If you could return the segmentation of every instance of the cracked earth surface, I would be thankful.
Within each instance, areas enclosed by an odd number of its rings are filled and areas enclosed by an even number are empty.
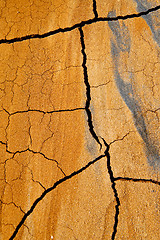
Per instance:
[[[13,239],[61,239],[104,239],[160,239],[159,209],[160,133],[159,129],[160,105],[160,88],[159,84],[160,68],[160,42],[159,38],[160,28],[160,1],[146,0],[125,0],[103,1],[97,0],[67,1],[63,0],[57,1],[50,0],[24,1],[1,1],[0,6],[0,63],[0,181],[0,239],[4,240]]]

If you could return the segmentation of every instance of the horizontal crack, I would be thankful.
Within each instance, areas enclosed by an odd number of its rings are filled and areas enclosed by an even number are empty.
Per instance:
[[[98,88],[102,86],[105,86],[109,83],[111,82],[109,80],[108,82],[97,85],[92,85],[91,88]]]
[[[80,28],[86,25],[89,25],[93,23],[99,22],[103,22],[116,21],[121,19],[122,20],[130,19],[140,17],[148,14],[152,12],[156,11],[160,9],[160,5],[159,5],[155,7],[147,10],[147,11],[131,14],[126,15],[122,16],[112,17],[99,17],[91,19],[85,21],[81,21],[81,22],[74,25],[70,27],[61,28],[41,34],[33,34],[20,37],[9,39],[2,39],[0,40],[0,44],[6,43],[9,44],[16,42],[19,42],[31,39],[38,39],[44,38],[55,35],[56,34],[60,33],[69,32],[75,29]]]
[[[24,113],[33,112],[37,112],[45,114],[49,114],[61,112],[71,112],[79,110],[85,110],[85,108],[75,108],[73,109],[64,109],[49,111],[45,111],[37,109],[30,109],[21,111],[17,111],[12,113],[9,113],[5,108],[4,111],[6,112],[11,116],[17,114]]]
[[[62,178],[56,182],[55,182],[53,186],[47,189],[42,193],[40,197],[36,199],[34,203],[32,205],[30,209],[26,212],[21,220],[15,229],[15,230],[9,240],[13,240],[16,236],[20,228],[21,228],[25,221],[31,214],[37,205],[47,194],[53,190],[58,186],[64,182],[79,174],[95,163],[101,159],[105,157],[105,155],[100,155],[100,156],[86,164],[85,166],[76,171],[75,171],[69,175],[66,176]]]
[[[113,179],[115,180],[113,181],[119,181],[117,180],[126,181],[140,182],[144,182],[142,183],[146,182],[150,182],[155,184],[160,185],[160,182],[155,180],[149,179],[148,179],[138,178],[140,179],[136,178],[122,177],[117,177]]]

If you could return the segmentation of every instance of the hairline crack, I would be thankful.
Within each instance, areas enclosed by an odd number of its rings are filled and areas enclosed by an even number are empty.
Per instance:
[[[90,109],[90,103],[91,99],[90,90],[90,86],[88,80],[86,61],[87,57],[85,52],[84,37],[82,29],[83,26],[98,22],[109,21],[116,21],[120,19],[124,20],[141,16],[146,15],[156,10],[160,9],[160,5],[156,7],[140,13],[127,15],[123,16],[119,16],[111,18],[106,17],[102,18],[103,17],[98,17],[98,14],[96,10],[96,2],[97,1],[93,0],[93,10],[95,15],[95,19],[90,19],[74,25],[70,27],[62,28],[42,34],[36,34],[28,35],[23,37],[10,39],[1,39],[0,44],[6,43],[10,44],[11,43],[24,41],[30,39],[40,38],[45,38],[56,34],[61,32],[62,33],[71,31],[78,28],[80,32],[82,49],[81,51],[83,55],[83,62],[82,66],[84,71],[84,79],[86,87],[86,95],[87,97],[85,109],[88,117],[88,122],[91,134],[100,146],[102,146],[95,131],[94,132],[94,127],[92,123],[92,115]],[[119,209],[120,203],[117,191],[115,185],[115,181],[119,180],[130,181],[138,182],[139,181],[147,182],[149,181],[153,183],[159,184],[160,183],[151,179],[144,179],[124,178],[120,177],[114,178],[113,173],[110,162],[109,146],[103,138],[104,143],[106,147],[105,154],[98,157],[80,169],[71,173],[70,175],[64,177],[59,180],[51,187],[45,190],[39,198],[37,198],[27,213],[25,213],[21,221],[17,226],[13,234],[10,239],[11,240],[16,236],[19,230],[24,223],[27,218],[33,211],[36,206],[46,195],[48,193],[54,189],[59,185],[65,181],[82,172],[90,166],[99,160],[105,157],[107,158],[107,165],[108,171],[112,185],[113,192],[116,199],[117,205],[115,206],[116,210],[115,219],[114,230],[112,234],[112,239],[114,239],[117,231],[118,221]],[[6,143],[1,142],[2,144]]]
[[[16,236],[18,232],[24,223],[25,221],[31,214],[37,205],[47,194],[53,190],[62,183],[66,181],[79,174],[85,170],[98,161],[105,157],[105,155],[100,155],[100,156],[89,162],[84,166],[78,170],[73,172],[70,174],[62,178],[54,183],[52,187],[46,189],[41,195],[41,196],[36,199],[28,211],[26,212],[21,220],[15,229],[12,235],[9,239],[9,240],[13,240]]]
[[[123,181],[127,181],[138,182],[144,183],[149,182],[155,184],[160,185],[160,182],[152,179],[137,178],[125,177],[116,177],[115,176],[114,181],[121,181],[119,180]]]

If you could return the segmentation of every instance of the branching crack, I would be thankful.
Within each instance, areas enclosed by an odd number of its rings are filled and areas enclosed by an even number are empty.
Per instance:
[[[65,177],[66,175],[64,171],[63,171],[59,164],[57,160],[49,158],[47,156],[46,157],[44,153],[35,151],[29,148],[19,151],[12,152],[8,150],[8,148],[7,143],[4,143],[0,141],[0,143],[5,145],[6,147],[6,152],[12,154],[12,160],[15,156],[15,155],[23,153],[28,151],[34,154],[39,154],[45,158],[47,160],[52,161],[56,163],[57,167],[62,173]]]
[[[34,180],[33,172],[32,169],[31,170],[28,166],[29,171],[30,170],[32,178],[32,181],[38,183],[45,191],[46,189],[41,182],[40,182],[36,180]]]
[[[92,121],[92,116],[91,112],[89,108],[90,106],[91,96],[90,89],[90,85],[88,80],[87,65],[86,67],[87,56],[85,52],[84,34],[82,28],[79,28],[81,45],[82,49],[81,50],[83,57],[83,61],[82,65],[84,74],[84,82],[86,86],[86,96],[87,98],[86,103],[86,107],[85,107],[88,118],[88,123],[90,132],[92,136],[100,146],[100,148],[102,148],[102,144],[100,143],[99,139],[94,130],[94,127]],[[114,240],[117,231],[118,221],[119,210],[120,202],[117,191],[115,185],[116,185],[114,179],[113,173],[110,162],[109,146],[103,138],[102,139],[106,148],[105,152],[104,152],[107,159],[107,167],[110,178],[110,180],[112,184],[111,186],[117,203],[115,207],[116,211],[115,216],[115,221],[113,229],[112,238],[112,240]]]
[[[49,158],[46,156],[45,155],[45,154],[41,152],[37,152],[33,150],[28,148],[27,150],[30,152],[31,152],[35,154],[40,154],[41,155],[46,159],[50,161],[52,161],[56,163],[57,164],[57,168],[59,168],[61,172],[62,172],[65,177],[67,175],[65,173],[59,165],[58,161],[54,159]]]
[[[80,28],[81,28],[86,25],[91,25],[92,23],[101,22],[106,22],[113,21],[130,19],[140,17],[148,14],[152,12],[156,11],[160,9],[160,5],[159,5],[155,7],[147,10],[147,11],[136,13],[126,15],[122,16],[112,17],[94,17],[93,19],[85,20],[87,21],[82,21],[70,27],[61,28],[51,31],[41,34],[33,34],[20,37],[9,39],[2,39],[0,40],[0,44],[6,43],[9,44],[17,42],[19,42],[31,39],[40,39],[55,35],[56,34],[60,33],[69,32],[75,29]]]
[[[37,205],[44,197],[58,186],[64,182],[79,174],[88,168],[92,165],[100,160],[106,156],[104,155],[100,155],[100,156],[93,160],[88,163],[84,166],[78,170],[73,172],[69,175],[66,176],[62,178],[56,182],[55,182],[53,186],[47,189],[42,193],[40,197],[35,200],[30,209],[26,212],[21,220],[15,229],[12,235],[9,239],[9,240],[13,240],[16,236],[18,232],[26,220],[32,213]]]
[[[105,22],[130,19],[140,17],[156,11],[160,9],[160,5],[143,12],[126,15],[122,16],[112,17],[98,17],[97,7],[96,4],[96,0],[93,0],[93,8],[94,18],[79,22],[69,27],[61,28],[41,34],[33,34],[15,38],[9,39],[1,39],[0,44],[9,44],[17,42],[20,42],[31,39],[42,39],[60,33],[70,32],[76,29],[78,29],[80,33],[81,53],[82,53],[83,61],[82,65],[83,69],[84,78],[84,82],[86,89],[86,104],[84,108],[66,109],[57,110],[51,111],[46,111],[34,109],[30,109],[11,113],[4,109],[9,115],[9,117],[16,114],[31,112],[39,112],[44,114],[48,113],[49,114],[56,112],[67,112],[81,110],[86,110],[88,124],[91,135],[94,139],[99,145],[101,150],[102,145],[94,129],[94,126],[92,120],[92,113],[90,109],[91,97],[91,87],[88,79],[87,64],[87,55],[85,49],[84,34],[82,28],[87,25],[90,25],[97,22]],[[149,182],[155,184],[160,185],[160,182],[150,179],[141,179],[125,177],[114,177],[114,176],[111,164],[109,149],[110,145],[117,141],[122,140],[130,133],[128,133],[120,139],[115,140],[109,144],[102,138],[104,144],[106,148],[104,154],[87,163],[87,164],[78,170],[71,173],[72,174],[66,175],[60,167],[58,162],[56,160],[50,159],[40,152],[36,152],[28,148],[22,151],[10,152],[8,149],[7,143],[0,141],[1,144],[6,145],[6,152],[13,154],[12,158],[18,153],[22,153],[28,151],[33,153],[42,155],[45,159],[50,160],[56,162],[57,166],[61,171],[63,173],[64,177],[54,183],[52,187],[46,188],[38,181],[34,180],[32,171],[31,170],[32,177],[32,181],[37,182],[44,190],[42,194],[37,198],[26,213],[18,206],[12,202],[7,205],[12,204],[16,207],[20,209],[24,214],[21,220],[15,229],[10,239],[11,240],[15,238],[18,232],[23,225],[27,226],[24,224],[26,220],[32,213],[41,200],[43,200],[45,196],[61,184],[66,181],[73,177],[78,175],[95,163],[99,161],[103,158],[107,158],[107,166],[108,172],[110,179],[112,188],[116,202],[115,209],[115,218],[112,235],[112,240],[114,240],[117,232],[120,201],[116,187],[116,181],[120,181],[145,182]],[[91,86],[95,88],[108,84],[107,83],[96,86]]]
[[[17,208],[24,214],[25,214],[25,213],[20,206],[17,206],[13,201],[8,203],[3,202],[0,200],[1,203],[5,205],[13,205]]]

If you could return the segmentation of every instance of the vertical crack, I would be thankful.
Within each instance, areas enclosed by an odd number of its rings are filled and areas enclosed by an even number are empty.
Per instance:
[[[80,26],[79,30],[80,34],[81,47],[82,47],[81,51],[83,56],[83,62],[82,64],[84,76],[84,83],[86,87],[86,99],[87,97],[86,101],[85,110],[88,117],[88,122],[89,130],[92,136],[100,146],[100,150],[102,148],[102,144],[100,143],[99,139],[94,130],[94,127],[92,121],[92,116],[90,108],[91,97],[90,86],[88,79],[87,66],[86,67],[87,56],[85,52],[85,51],[84,34],[82,29]]]
[[[95,18],[98,18],[98,14],[97,9],[96,0],[93,0],[93,12],[95,16]]]
[[[97,6],[96,5],[96,0],[93,0],[93,8],[94,18],[83,21],[74,25],[70,27],[62,28],[42,34],[34,34],[8,40],[4,39],[0,40],[0,44],[3,43],[12,43],[22,41],[29,39],[38,38],[45,38],[49,36],[57,34],[61,32],[70,32],[75,29],[78,28],[80,32],[80,36],[82,49],[81,51],[83,56],[83,64],[82,64],[84,75],[84,81],[86,88],[86,103],[85,110],[88,118],[88,122],[89,130],[92,136],[98,144],[102,147],[102,145],[94,129],[92,118],[92,113],[90,109],[91,95],[90,89],[90,85],[88,80],[87,65],[86,67],[87,56],[85,52],[84,34],[82,28],[82,26],[91,24],[95,22],[110,21],[115,21],[119,19],[129,19],[146,15],[156,10],[160,9],[160,5],[156,7],[140,13],[123,16],[114,17],[110,18],[106,17],[107,18],[98,18]],[[50,188],[46,189],[41,185],[44,189],[44,191],[40,197],[35,201],[28,212],[26,213],[18,206],[14,202],[9,203],[20,209],[24,214],[24,216],[10,239],[13,239],[16,235],[21,227],[23,225],[27,227],[29,232],[29,229],[24,223],[27,218],[33,211],[36,206],[45,196],[48,193],[57,187],[58,185],[80,173],[86,169],[97,161],[106,156],[107,161],[107,165],[108,173],[110,177],[111,185],[114,195],[116,201],[115,210],[116,208],[114,227],[113,226],[112,239],[114,240],[117,232],[120,201],[118,195],[116,187],[116,181],[120,180],[122,181],[145,182],[149,182],[160,185],[160,182],[150,179],[136,179],[128,177],[119,177],[115,178],[113,173],[110,159],[111,157],[109,152],[109,148],[110,144],[108,145],[102,137],[105,147],[106,145],[105,155],[100,156],[79,170],[67,176],[63,171],[64,177],[58,181]],[[14,158],[15,154],[27,151],[32,151],[28,149],[22,151],[18,151],[13,153],[8,150],[8,142],[4,142],[0,141],[0,144],[6,145],[6,152],[12,154]],[[78,110],[84,108],[78,108],[76,109],[72,109],[52,111],[53,112],[73,111]],[[8,118],[8,124],[5,130],[6,130],[9,124],[10,118]],[[39,111],[41,110],[30,110],[32,111]],[[14,94],[12,85],[12,93]],[[11,224],[5,224],[8,225],[14,226]],[[3,167],[5,167],[6,160]],[[37,183],[41,184],[40,182],[36,181]],[[35,181],[32,176],[32,180]],[[118,140],[114,140],[114,142]],[[13,101],[13,96],[12,99]],[[31,135],[30,138],[31,140]]]
[[[111,186],[116,200],[116,204],[115,207],[116,211],[115,215],[115,219],[112,235],[112,240],[114,240],[117,232],[118,222],[119,211],[120,201],[118,196],[118,192],[117,192],[115,180],[112,169],[110,159],[109,148],[110,144],[109,146],[103,138],[102,137],[105,147],[106,145],[106,149],[105,152],[104,152],[107,159],[107,167],[110,178],[110,180],[112,184]]]
[[[92,115],[89,107],[90,107],[91,96],[90,89],[90,85],[88,80],[87,65],[86,67],[87,56],[85,52],[84,34],[82,28],[82,27],[79,28],[81,44],[82,48],[81,50],[83,57],[83,62],[82,64],[84,76],[84,82],[86,86],[86,95],[87,99],[86,100],[86,104],[85,108],[88,118],[88,123],[90,132],[93,137],[100,146],[100,148],[102,148],[102,144],[100,143],[99,139],[94,130],[94,127],[92,121]],[[106,148],[106,149],[104,153],[107,159],[107,167],[110,180],[112,184],[111,185],[116,201],[116,205],[115,207],[116,211],[115,216],[115,220],[112,235],[112,240],[114,240],[116,235],[118,223],[119,210],[120,202],[118,195],[118,193],[116,187],[115,179],[113,175],[113,172],[111,167],[109,150],[109,146],[103,138],[102,139]]]

